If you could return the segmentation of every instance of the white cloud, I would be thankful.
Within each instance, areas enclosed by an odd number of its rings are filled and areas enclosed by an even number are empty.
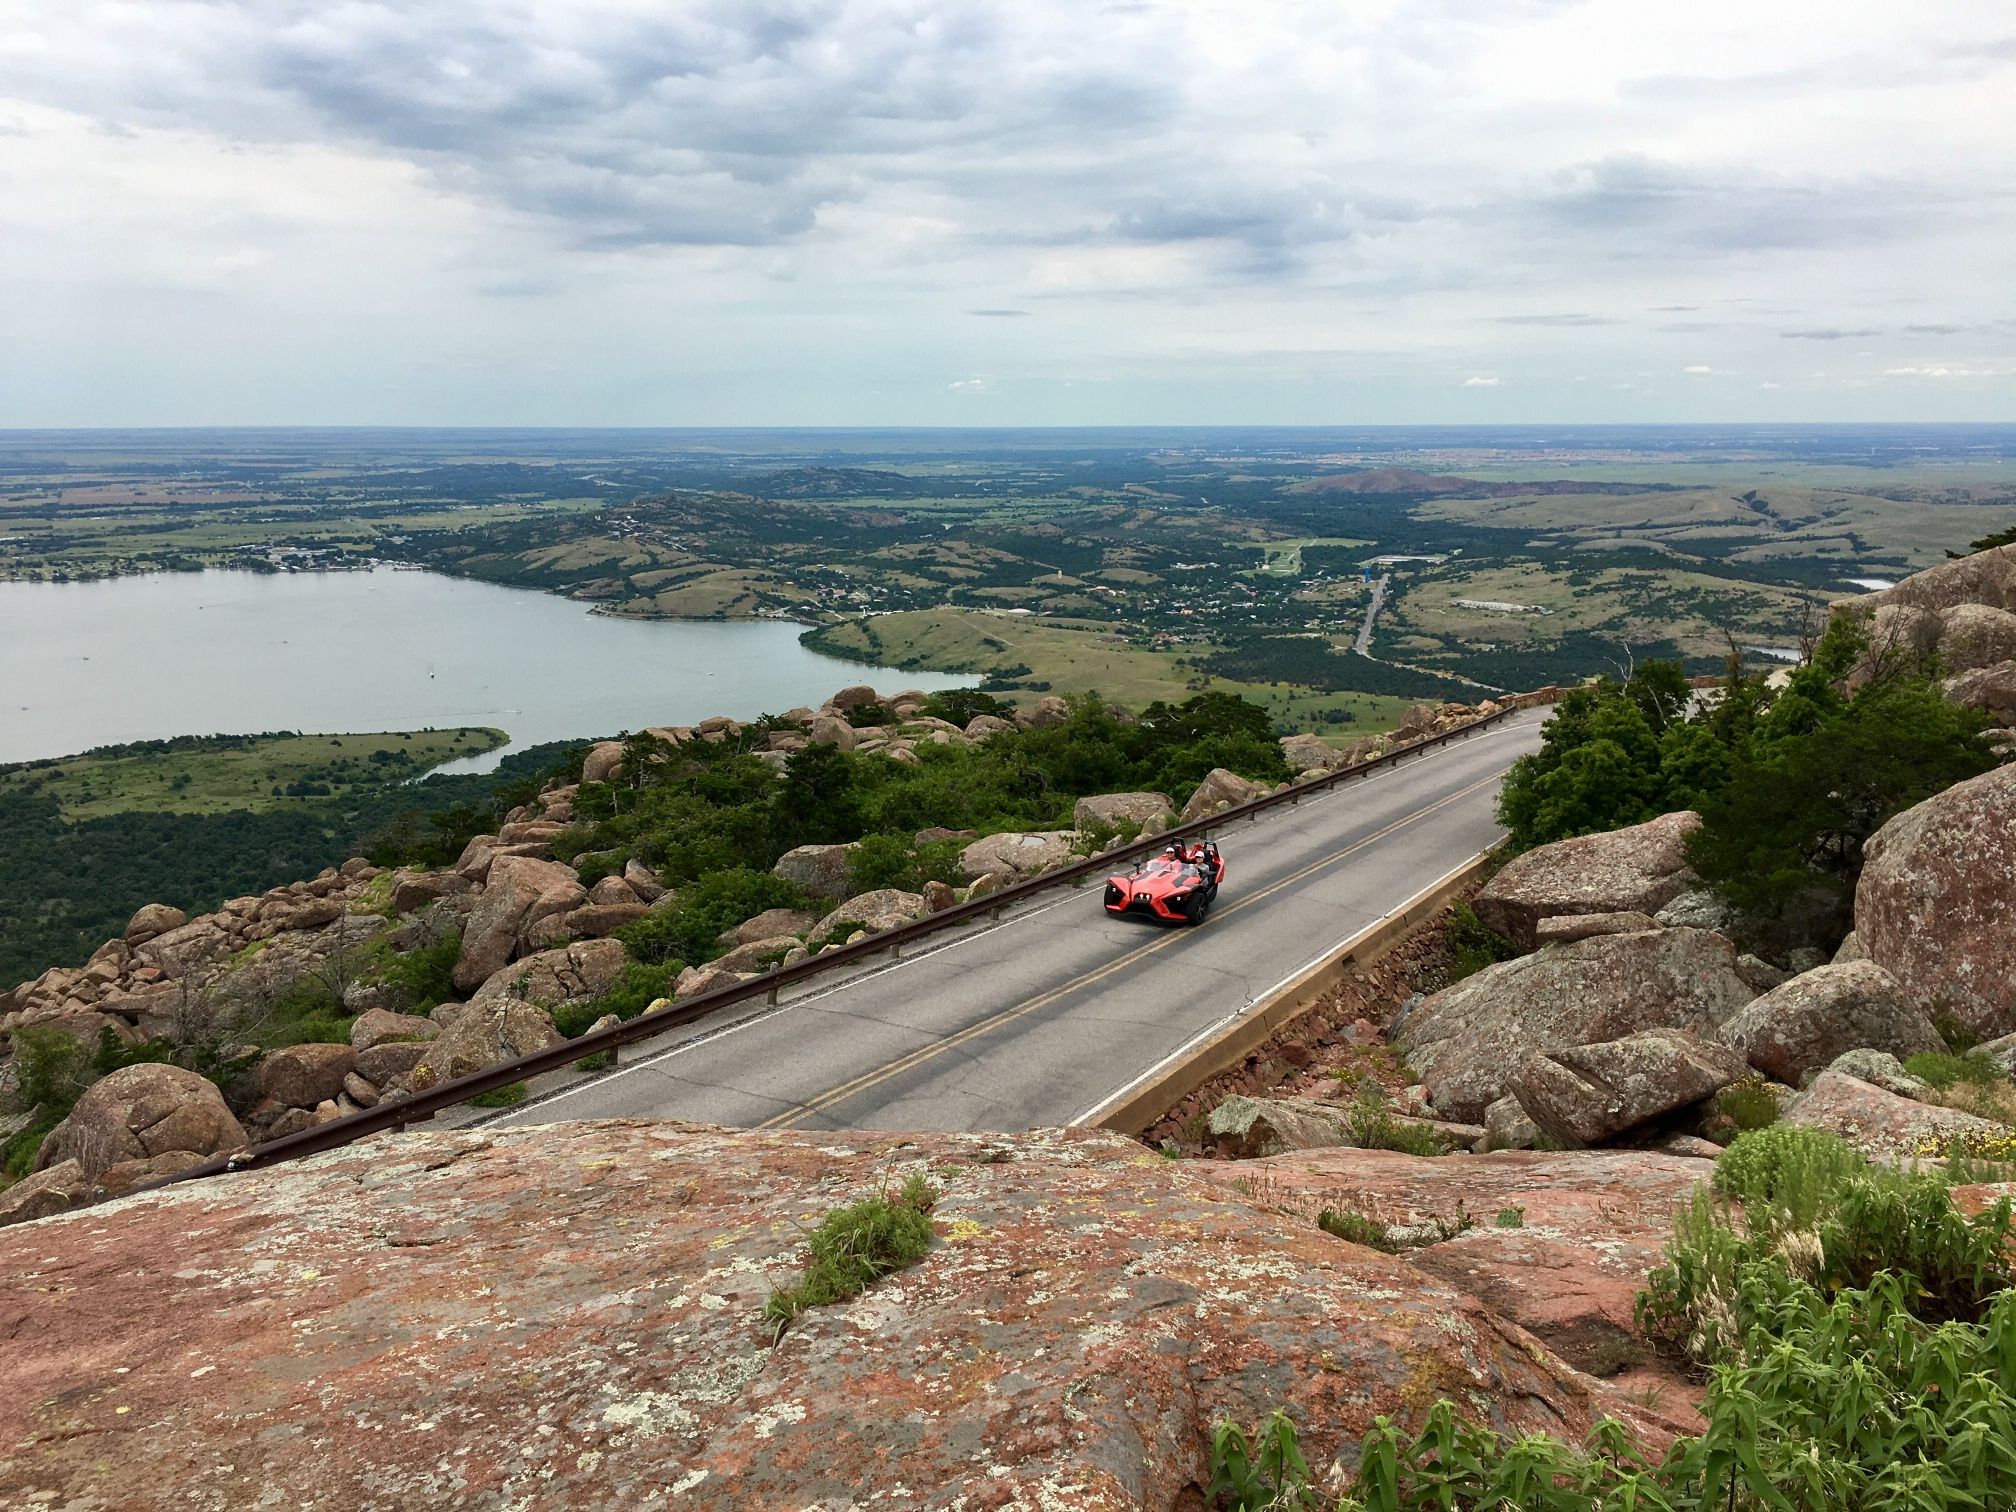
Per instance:
[[[1685,374],[1703,376],[1715,374],[1718,370],[1709,365],[1697,365],[1685,366],[1681,371]]]
[[[1884,377],[1899,377],[1938,379],[1991,377],[2002,376],[2016,369],[2000,369],[1992,367],[1979,367],[1934,365],[1893,367],[1884,369]]]
[[[990,386],[985,379],[976,377],[957,380],[950,383],[947,387],[953,393],[973,395],[986,392]]]
[[[1462,416],[1446,373],[1512,371],[1519,418],[1696,418],[1720,386],[1681,385],[1653,400],[1603,398],[1646,367],[1671,373],[1711,338],[1725,371],[1793,379],[1792,352],[1850,339],[1882,368],[1924,369],[1928,341],[2016,329],[2016,150],[2006,110],[2016,79],[2005,7],[1923,0],[1909,8],[1743,0],[1540,0],[1327,6],[1272,0],[1080,6],[1065,0],[731,0],[329,4],[313,0],[14,0],[0,39],[0,281],[25,317],[0,355],[0,412],[17,424],[223,420],[883,423],[953,417],[960,393],[927,375],[980,368],[1006,421]],[[453,379],[407,383],[404,407],[371,406],[392,372],[440,358]],[[1891,387],[1869,412],[1992,401]],[[1056,399],[1066,380],[1097,378],[1093,409]],[[1835,385],[1787,397],[1824,406]]]
[[[1500,379],[1495,376],[1472,376],[1463,380],[1462,386],[1466,388],[1494,388],[1500,386]]]

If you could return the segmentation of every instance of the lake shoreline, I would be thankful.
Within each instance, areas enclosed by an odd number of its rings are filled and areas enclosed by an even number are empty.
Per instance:
[[[975,678],[876,665],[871,671],[799,644],[803,623],[770,616],[704,620],[600,614],[579,601],[537,589],[508,587],[401,562],[369,567],[266,572],[238,568],[119,575],[85,582],[0,582],[0,762],[56,759],[99,747],[221,730],[314,731],[338,734],[467,727],[504,729],[508,745],[437,770],[484,770],[527,746],[725,715],[745,720],[803,704],[818,705],[840,687],[865,681],[935,689],[971,685]]]

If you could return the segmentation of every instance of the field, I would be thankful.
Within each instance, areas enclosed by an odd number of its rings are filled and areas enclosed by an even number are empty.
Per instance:
[[[0,795],[39,792],[55,799],[66,822],[136,811],[198,815],[245,810],[260,814],[291,806],[306,798],[344,799],[395,788],[448,761],[497,749],[509,738],[501,731],[485,728],[335,735],[212,736],[142,743],[59,760],[0,768]]]
[[[1339,733],[1388,723],[1403,701],[1570,681],[1653,655],[1681,657],[1696,672],[1719,666],[1730,647],[1791,648],[1829,602],[1929,565],[2016,520],[2016,427],[1860,426],[1413,431],[701,432],[269,432],[0,437],[0,578],[69,578],[226,564],[274,572],[388,560],[569,596],[622,616],[701,619],[773,617],[806,623],[828,649],[917,667],[982,671],[1006,697],[1095,689],[1132,705],[1214,684],[1252,692],[1289,728]],[[1351,652],[1368,610],[1367,566],[1390,580],[1366,656]]]
[[[1191,655],[1136,645],[1110,625],[986,611],[945,609],[895,613],[842,623],[820,633],[813,643],[824,649],[900,665],[928,666],[998,675],[1021,667],[1040,668],[1047,691],[1065,694],[1092,693],[1137,711],[1156,700],[1177,702],[1207,688],[1242,695],[1269,708],[1280,722],[1346,740],[1397,726],[1410,703],[1407,698],[1356,693],[1320,693],[1288,683],[1257,682],[1214,676],[1199,670]]]

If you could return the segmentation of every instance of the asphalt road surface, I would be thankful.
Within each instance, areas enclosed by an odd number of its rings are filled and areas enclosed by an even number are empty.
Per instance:
[[[1382,574],[1373,585],[1373,590],[1364,621],[1354,643],[1355,653],[1371,658],[1371,643],[1377,617],[1381,610],[1390,580],[1390,574]]]
[[[1496,841],[1495,801],[1504,768],[1538,743],[1544,711],[1532,712],[1402,764],[1214,832],[1226,855],[1227,875],[1209,920],[1196,929],[1106,915],[1097,883],[1042,894],[997,922],[955,928],[907,948],[904,957],[811,980],[776,1004],[745,1003],[626,1052],[625,1064],[599,1075],[542,1077],[531,1100],[483,1123],[535,1124],[572,1119],[635,1117],[683,1119],[731,1126],[1008,1131],[1081,1122],[1284,982]]]

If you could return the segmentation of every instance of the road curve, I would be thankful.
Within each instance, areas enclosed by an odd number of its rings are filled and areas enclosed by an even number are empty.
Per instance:
[[[953,929],[907,949],[904,958],[812,980],[774,1005],[742,1004],[627,1053],[625,1065],[590,1078],[572,1072],[542,1079],[531,1101],[481,1122],[526,1125],[573,1119],[636,1117],[683,1119],[731,1126],[1009,1131],[1083,1121],[1117,1093],[1499,838],[1494,809],[1501,774],[1515,757],[1537,746],[1544,712],[1526,712],[1482,733],[1219,831],[1229,873],[1210,920],[1195,929],[1106,916],[1096,884],[1044,893],[996,923]]]

